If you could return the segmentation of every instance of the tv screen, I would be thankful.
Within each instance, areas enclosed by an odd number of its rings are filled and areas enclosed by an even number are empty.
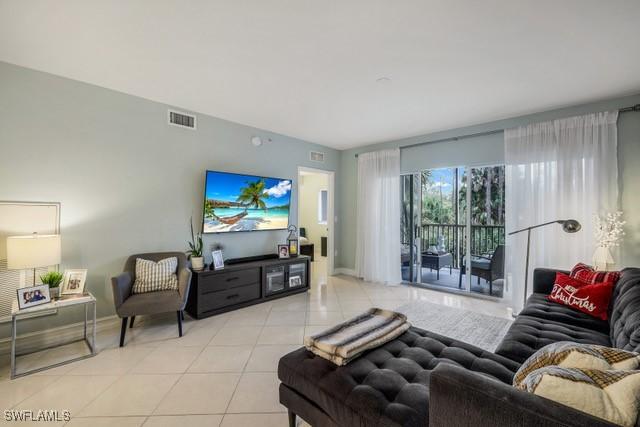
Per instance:
[[[265,230],[280,230],[288,228],[292,180],[286,179],[255,176],[213,171],[206,172],[203,224],[203,233],[212,233]]]

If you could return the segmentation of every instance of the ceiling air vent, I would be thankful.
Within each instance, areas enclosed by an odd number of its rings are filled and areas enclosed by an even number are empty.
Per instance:
[[[310,160],[316,162],[324,162],[324,158],[325,154],[322,152],[311,151],[310,154]]]
[[[169,124],[175,126],[192,129],[196,129],[196,116],[173,110],[168,110]]]

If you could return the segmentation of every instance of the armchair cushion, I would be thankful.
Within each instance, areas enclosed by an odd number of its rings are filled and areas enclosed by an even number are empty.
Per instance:
[[[185,301],[176,290],[167,290],[163,291],[150,292],[138,294],[134,294],[127,298],[121,306],[117,310],[119,317],[126,317],[172,311],[178,311],[184,308]]]

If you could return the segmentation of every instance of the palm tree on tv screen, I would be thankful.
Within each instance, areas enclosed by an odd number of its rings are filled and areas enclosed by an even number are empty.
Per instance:
[[[211,219],[215,218],[215,213],[214,208],[211,201],[207,200],[205,203],[204,211],[204,215],[206,219]]]
[[[244,187],[240,190],[240,194],[237,199],[237,201],[242,203],[245,208],[245,210],[249,207],[254,207],[257,209],[262,209],[267,210],[267,207],[263,199],[264,199],[268,196],[265,192],[265,181],[261,179],[254,182],[250,182]]]

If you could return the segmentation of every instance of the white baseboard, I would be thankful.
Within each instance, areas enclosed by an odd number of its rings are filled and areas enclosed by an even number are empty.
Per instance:
[[[64,344],[82,337],[84,322],[80,322],[36,332],[20,334],[20,322],[18,322],[18,351],[20,354],[33,352],[46,348]],[[120,325],[120,320],[117,315],[112,315],[96,319],[96,332],[100,332]],[[11,337],[0,339],[0,355],[6,355],[10,354],[11,346]],[[89,335],[91,332],[91,323],[87,324]]]
[[[334,269],[335,274],[341,274],[357,277],[356,271],[354,269],[344,268],[338,268]]]

